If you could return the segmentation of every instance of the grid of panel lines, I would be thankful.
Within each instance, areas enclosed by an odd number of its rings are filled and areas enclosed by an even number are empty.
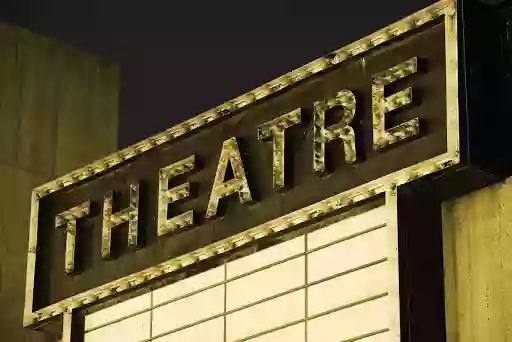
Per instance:
[[[400,340],[398,324],[399,318],[396,234],[386,223],[386,210],[383,206],[333,224],[159,289],[88,315],[85,324],[85,342],[115,341],[132,342],[195,342],[199,341],[218,342],[278,342],[282,341],[305,342],[331,342],[352,341],[375,342],[396,342]]]

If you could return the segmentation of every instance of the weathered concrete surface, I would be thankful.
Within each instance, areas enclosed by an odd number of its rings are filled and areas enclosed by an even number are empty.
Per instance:
[[[512,177],[505,182],[476,192],[444,204],[443,211],[445,281],[448,342],[505,342],[512,341]]]
[[[28,237],[28,223],[31,189],[45,181],[84,165],[116,149],[119,73],[116,65],[31,33],[25,30],[0,24],[0,225],[0,342],[35,341],[54,341],[54,339],[41,333],[22,328],[22,316],[25,286],[25,268]]]

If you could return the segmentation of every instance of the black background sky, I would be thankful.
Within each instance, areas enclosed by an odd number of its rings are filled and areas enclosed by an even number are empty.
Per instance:
[[[122,72],[119,143],[121,147],[149,136],[245,92],[259,85],[363,36],[434,2],[435,0],[271,0],[248,1],[220,0],[215,1],[147,0],[0,0],[0,18],[112,59],[120,63]]]

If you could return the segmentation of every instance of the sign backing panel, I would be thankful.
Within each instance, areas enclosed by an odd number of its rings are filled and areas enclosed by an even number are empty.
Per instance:
[[[272,234],[276,234],[431,173],[459,163],[459,137],[457,27],[455,2],[442,1],[369,36],[310,63],[265,85],[157,135],[35,189],[33,195],[27,274],[25,325],[30,325],[125,291],[151,280]]]

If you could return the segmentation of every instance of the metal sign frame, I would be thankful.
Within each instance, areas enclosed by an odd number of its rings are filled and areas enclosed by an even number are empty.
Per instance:
[[[456,0],[442,0],[395,23],[370,35],[303,66],[247,93],[188,120],[167,130],[108,156],[64,176],[35,188],[32,193],[32,203],[30,219],[30,233],[27,258],[24,326],[38,325],[56,316],[64,314],[64,328],[70,326],[72,313],[75,309],[124,292],[157,278],[198,262],[218,256],[233,249],[264,237],[290,229],[317,217],[331,213],[355,203],[383,193],[395,193],[398,186],[455,165],[461,161],[460,152],[459,117],[459,98],[457,16]],[[143,270],[88,290],[40,309],[33,311],[38,227],[39,201],[45,196],[101,174],[146,152],[157,146],[188,134],[221,118],[232,115],[237,111],[282,91],[299,82],[339,64],[346,60],[370,50],[439,18],[443,18],[445,32],[446,98],[447,151],[437,156],[371,181],[318,202],[256,226],[243,232]]]

